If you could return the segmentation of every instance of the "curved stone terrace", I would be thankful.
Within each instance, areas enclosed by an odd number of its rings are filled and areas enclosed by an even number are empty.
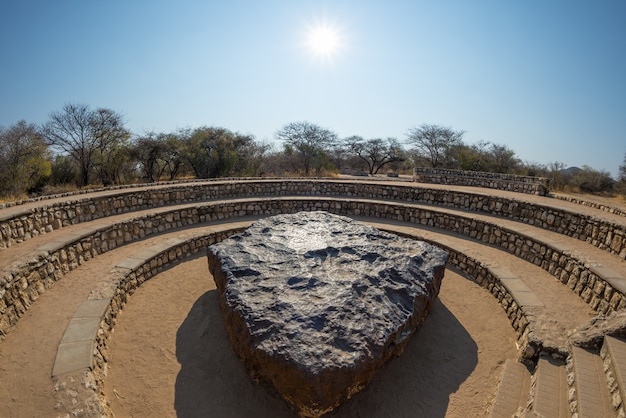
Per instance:
[[[497,417],[500,406],[512,400],[504,389],[511,370],[524,362],[528,381],[536,379],[515,407],[539,412],[543,406],[533,393],[546,358],[561,362],[559,372],[574,363],[570,333],[589,324],[593,315],[621,314],[624,303],[624,233],[626,221],[623,216],[573,202],[508,192],[462,187],[448,187],[395,181],[304,179],[227,180],[148,186],[60,197],[3,208],[0,212],[4,248],[0,252],[1,279],[0,326],[0,398],[7,401],[0,415],[29,410],[29,402],[11,389],[28,383],[41,386],[36,392],[41,399],[30,405],[50,404],[50,411],[31,411],[45,414],[83,413],[89,415],[110,414],[111,396],[106,394],[108,345],[123,306],[133,300],[130,296],[140,284],[193,255],[210,243],[242,228],[250,219],[299,210],[323,210],[351,216],[383,229],[436,243],[451,253],[449,268],[487,289],[494,296],[511,325],[519,350],[505,365],[496,365],[500,387],[482,395],[487,403],[483,411]],[[28,336],[41,342],[29,354],[10,351]],[[571,414],[583,412],[584,402],[568,399],[565,407]],[[619,326],[605,331],[619,337]],[[56,318],[47,310],[54,305]],[[618,412],[621,403],[609,407]]]

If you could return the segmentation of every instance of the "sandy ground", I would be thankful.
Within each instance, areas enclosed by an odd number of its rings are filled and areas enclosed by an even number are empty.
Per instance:
[[[156,276],[136,291],[121,314],[109,345],[109,370],[105,385],[105,392],[117,417],[180,416],[185,417],[293,417],[285,403],[271,395],[262,387],[253,383],[229,346],[217,300],[217,291],[208,270],[206,257],[200,255]],[[328,416],[337,417],[478,417],[486,415],[505,361],[516,357],[515,336],[507,318],[495,300],[487,291],[452,271],[447,270],[439,298],[429,316],[412,339],[404,355],[389,362],[370,385]]]

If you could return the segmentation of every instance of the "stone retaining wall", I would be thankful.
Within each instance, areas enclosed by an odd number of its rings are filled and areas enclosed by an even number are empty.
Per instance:
[[[428,168],[415,168],[413,172],[413,180],[417,182],[467,186],[480,187],[511,191],[545,196],[549,190],[549,179],[542,177],[537,177],[485,172],[446,169]]]
[[[77,391],[94,391],[91,397],[83,395],[75,398],[88,399],[94,404],[98,403],[98,412],[107,416],[112,416],[103,391],[104,380],[107,373],[107,342],[116,323],[116,317],[123,308],[129,296],[143,283],[177,261],[196,253],[200,250],[241,231],[235,229],[192,238],[168,249],[146,260],[133,269],[123,269],[117,268],[110,273],[107,282],[111,284],[111,289],[103,293],[115,295],[110,298],[110,304],[101,322],[94,351],[93,364],[93,373],[83,371],[91,382],[83,387]],[[482,263],[449,247],[439,245],[450,254],[448,264],[463,272],[492,293],[502,306],[518,336],[518,341],[522,346],[530,344],[530,348],[522,349],[522,355],[533,356],[540,352],[541,347],[533,346],[528,337],[531,326],[521,305],[493,272]],[[85,408],[82,402],[63,405],[69,414]],[[100,299],[100,294],[91,294],[90,299]],[[99,398],[99,402],[94,402],[94,398]]]
[[[0,250],[18,242],[70,225],[118,214],[177,204],[254,196],[260,197],[281,196],[312,196],[370,198],[434,205],[487,213],[512,219],[579,239],[626,259],[626,226],[600,219],[543,205],[484,194],[401,185],[394,185],[371,182],[348,182],[325,180],[244,180],[187,184],[167,187],[122,191],[118,194],[73,200],[20,212],[0,220]]]
[[[208,246],[221,241],[234,233],[241,232],[242,228],[232,228],[227,230],[195,235],[179,240],[174,244],[138,262],[135,266],[128,268],[118,266],[108,273],[99,288],[91,292],[88,299],[94,301],[104,301],[107,305],[98,328],[91,358],[91,367],[87,369],[72,370],[54,377],[55,387],[53,394],[55,398],[55,409],[60,415],[75,416],[89,416],[114,417],[104,394],[104,382],[107,372],[107,342],[116,323],[116,319],[128,299],[141,284],[177,262],[203,250]]]
[[[561,200],[569,202],[578,204],[584,206],[590,207],[606,212],[620,216],[626,217],[626,211],[616,207],[607,205],[601,203],[588,200],[567,195],[554,194],[550,194],[550,197]]]
[[[398,203],[351,199],[293,198],[274,198],[214,202],[187,209],[180,209],[136,218],[102,228],[79,239],[42,252],[36,257],[3,269],[0,275],[0,341],[18,321],[38,295],[64,274],[98,254],[146,236],[179,227],[220,220],[249,216],[264,216],[301,211],[323,210],[341,215],[388,219],[439,228],[462,234],[483,242],[494,245],[543,268],[568,286],[596,311],[605,314],[626,307],[626,299],[622,289],[617,289],[604,277],[602,269],[586,266],[579,260],[554,246],[536,240],[492,223],[439,211],[430,208]],[[616,282],[624,281],[618,277]]]
[[[544,349],[537,340],[528,336],[534,331],[528,316],[533,314],[535,310],[533,307],[523,306],[523,301],[518,300],[515,295],[503,282],[497,273],[482,262],[450,246],[418,236],[410,234],[400,234],[396,231],[389,231],[393,233],[415,239],[426,241],[445,250],[449,254],[448,258],[447,267],[451,267],[463,273],[479,285],[489,291],[500,304],[517,335],[519,345],[524,348],[520,351],[523,359],[530,359],[535,357]]]
[[[523,306],[522,301],[518,300],[513,293],[501,280],[501,278],[482,262],[451,248],[445,248],[449,253],[449,259],[448,264],[458,269],[470,277],[478,284],[488,290],[501,305],[517,335],[518,345],[521,349],[520,352],[521,359],[525,361],[534,361],[541,353],[552,348],[542,346],[541,341],[533,336],[534,326],[531,316],[536,313],[536,308]]]
[[[88,299],[97,300],[105,297],[110,299],[110,304],[100,324],[100,331],[98,332],[96,348],[94,354],[94,370],[100,379],[106,374],[106,364],[107,360],[106,349],[107,341],[116,323],[116,317],[123,308],[129,298],[140,285],[154,276],[164,269],[181,260],[204,249],[208,246],[222,241],[235,233],[241,232],[244,228],[236,228],[192,237],[177,245],[166,249],[141,263],[137,267],[130,269],[116,267],[108,276],[110,288],[99,292],[92,292]]]

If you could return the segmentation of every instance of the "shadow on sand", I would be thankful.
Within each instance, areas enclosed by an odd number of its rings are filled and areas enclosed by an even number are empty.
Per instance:
[[[388,363],[379,373],[365,390],[356,394],[327,417],[444,417],[448,407],[450,394],[455,392],[477,365],[477,345],[465,329],[441,301],[437,299],[428,317],[412,338],[404,354]],[[218,305],[218,292],[214,290],[205,293],[195,302],[187,317],[178,330],[176,340],[177,358],[182,367],[176,379],[175,394],[175,409],[178,416],[183,418],[198,417],[294,417],[285,403],[252,381],[231,348],[224,327]]]

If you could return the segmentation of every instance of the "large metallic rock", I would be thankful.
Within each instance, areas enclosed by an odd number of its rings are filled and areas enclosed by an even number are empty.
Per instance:
[[[425,317],[439,291],[447,255],[444,251],[426,243],[399,237],[342,217],[322,212],[302,212],[296,214],[276,216],[255,222],[249,229],[209,248],[209,266],[220,293],[220,306],[224,316],[226,329],[233,348],[255,380],[268,383],[303,416],[318,416],[331,410],[353,394],[365,387],[386,360],[403,352],[408,339]]]

